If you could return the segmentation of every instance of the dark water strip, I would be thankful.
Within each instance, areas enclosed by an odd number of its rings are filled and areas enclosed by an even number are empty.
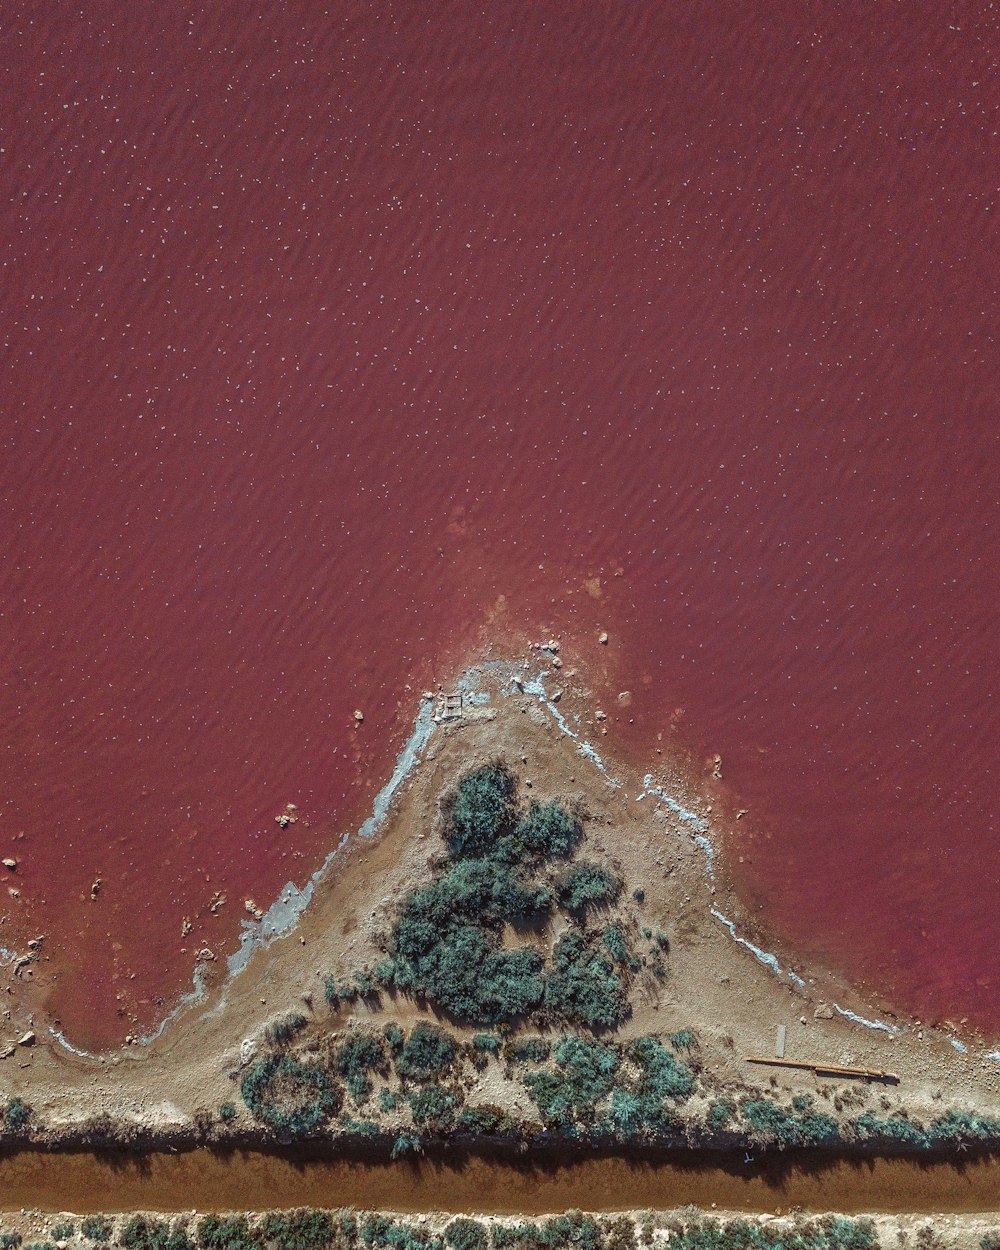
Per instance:
[[[693,1151],[645,1156],[597,1155],[555,1156],[449,1152],[411,1160],[307,1156],[293,1151],[198,1150],[140,1155],[125,1152],[25,1151],[0,1155],[0,1209],[91,1212],[261,1210],[299,1206],[532,1215],[575,1208],[591,1210],[667,1209],[689,1204],[765,1213],[797,1207],[807,1211],[954,1213],[1000,1210],[1000,1156],[990,1155],[913,1158],[822,1157],[793,1153],[763,1155],[746,1164],[743,1155],[709,1155]]]

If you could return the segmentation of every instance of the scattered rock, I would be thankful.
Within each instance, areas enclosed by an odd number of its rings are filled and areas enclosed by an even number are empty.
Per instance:
[[[20,892],[17,888],[13,887],[9,887],[8,890],[9,896],[14,899],[20,899]]]
[[[8,1058],[14,1054],[17,1048],[12,1044],[7,1044],[0,1052],[0,1060]]]
[[[551,697],[551,702],[557,703],[561,700],[562,694],[561,690],[556,690]]]
[[[553,658],[552,662],[553,668],[557,669],[557,670],[562,668],[562,661],[557,654]]]
[[[226,903],[226,895],[220,891],[216,891],[211,898],[209,905],[209,909],[212,914],[217,914],[218,910]]]
[[[826,1003],[820,1003],[816,1008],[814,1012],[814,1018],[822,1020],[830,1020],[834,1018],[834,1010]]]
[[[722,780],[722,755],[716,754],[713,761],[712,778]]]
[[[22,1035],[18,1040],[18,1045],[26,1047],[33,1046],[36,1040],[36,1036],[34,1032],[29,1030]]]
[[[1,860],[4,867],[11,871],[16,871],[18,866],[18,862],[16,858],[12,857],[6,857]]]
[[[256,904],[253,899],[247,898],[244,902],[245,911],[255,919],[259,921],[263,918],[263,912]]]
[[[364,720],[364,714],[360,709],[356,709],[354,713],[354,719],[357,724],[361,724]]]
[[[602,631],[598,636],[598,640],[599,644],[603,646],[607,646],[609,641],[609,636],[606,631]]]
[[[599,721],[606,721],[606,713],[602,710],[598,709],[595,713],[595,719]]]
[[[96,900],[99,894],[102,884],[102,880],[98,877],[93,883],[91,887],[90,896],[92,900]]]

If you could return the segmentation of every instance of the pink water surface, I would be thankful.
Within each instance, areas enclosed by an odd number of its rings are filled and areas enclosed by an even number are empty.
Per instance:
[[[9,948],[44,931],[49,1008],[76,1043],[100,1047],[160,1018],[189,981],[196,949],[232,950],[245,896],[266,904],[287,879],[303,880],[386,780],[424,684],[452,673],[491,640],[500,651],[546,629],[584,640],[611,624],[614,681],[634,694],[607,741],[651,759],[657,733],[722,757],[732,803],[750,809],[730,847],[748,923],[902,1006],[1000,1031],[998,984],[997,426],[996,19],[986,4],[412,4],[102,3],[78,9],[27,0],[0,13],[0,842],[22,862],[0,931]],[[305,818],[283,834],[273,819],[287,801]]]

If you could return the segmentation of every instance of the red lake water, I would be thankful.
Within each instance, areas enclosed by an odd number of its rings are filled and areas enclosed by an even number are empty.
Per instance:
[[[652,759],[657,734],[723,758],[729,801],[750,811],[728,838],[746,924],[892,1004],[1000,1034],[998,771],[996,16],[986,4],[444,4],[103,4],[79,10],[28,0],[0,13],[0,844],[21,863],[4,890],[0,943],[13,950],[44,932],[50,1008],[75,1045],[103,1046],[160,1020],[190,981],[196,951],[234,949],[247,896],[266,906],[287,880],[304,881],[339,835],[362,819],[411,728],[417,693],[493,643],[500,652],[551,630],[584,640],[581,662],[597,661],[596,629],[611,629],[612,684],[634,694],[605,741]],[[290,801],[304,818],[282,833],[273,818]]]

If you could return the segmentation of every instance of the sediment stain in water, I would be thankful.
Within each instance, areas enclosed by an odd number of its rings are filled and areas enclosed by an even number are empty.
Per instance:
[[[266,907],[287,879],[303,882],[388,777],[423,683],[464,664],[480,642],[557,629],[614,693],[608,737],[648,761],[657,734],[721,754],[733,804],[749,808],[732,861],[753,918],[926,1016],[953,1014],[998,1032],[997,651],[996,344],[993,18],[985,4],[921,5],[866,14],[791,3],[483,10],[436,3],[403,10],[363,4],[108,6],[81,14],[30,1],[2,12],[0,265],[4,418],[0,436],[0,840],[20,862],[3,945],[46,933],[52,1004],[70,1041],[92,1049],[160,1019],[189,980],[197,949],[233,950],[246,896]],[[273,818],[291,801],[302,819],[282,832]]]
[[[389,1162],[358,1159],[319,1159],[300,1154],[199,1151],[153,1155],[25,1152],[0,1157],[0,1209],[80,1212],[266,1210],[299,1206],[531,1215],[576,1208],[597,1211],[675,1208],[690,1204],[751,1212],[804,1211],[952,1213],[993,1210],[1000,1181],[1000,1165],[995,1158],[969,1157],[959,1163],[928,1159],[811,1159],[796,1155],[767,1155],[747,1165],[743,1155],[711,1158],[689,1150],[681,1157],[595,1157],[554,1159],[530,1157],[439,1156]]]

